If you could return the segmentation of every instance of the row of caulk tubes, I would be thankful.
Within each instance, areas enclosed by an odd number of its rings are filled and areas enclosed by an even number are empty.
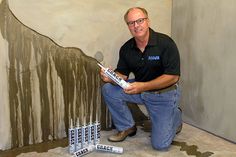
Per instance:
[[[100,122],[97,121],[93,123],[91,121],[89,124],[85,124],[81,126],[79,124],[79,119],[77,119],[77,122],[75,127],[73,127],[73,122],[71,118],[71,124],[69,130],[69,137],[68,135],[69,143],[69,152],[70,154],[74,154],[75,157],[80,157],[89,153],[95,150],[99,151],[103,151],[113,153],[123,154],[123,149],[122,147],[118,147],[107,145],[99,144],[100,142],[100,135],[101,127]]]

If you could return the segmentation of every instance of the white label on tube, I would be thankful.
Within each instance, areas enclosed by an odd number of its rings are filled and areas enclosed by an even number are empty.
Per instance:
[[[99,63],[98,64],[104,71],[104,72],[106,75],[107,76],[111,79],[117,84],[123,88],[124,89],[128,87],[129,85],[129,83],[124,80],[124,79],[119,76],[112,70],[108,68],[106,68],[102,65]]]
[[[95,145],[99,143],[100,141],[100,128],[101,130],[100,126],[101,127],[99,122],[96,122],[94,125],[94,131],[95,129],[94,133],[95,137],[94,138],[94,143]]]
[[[71,154],[75,152],[75,129],[71,128],[69,130],[69,153],[71,153]]]
[[[83,125],[81,131],[82,129],[82,141],[81,139],[82,143],[81,141],[82,145],[82,149],[83,148],[87,146],[86,139],[86,127],[87,126]]]
[[[81,149],[75,152],[74,155],[76,157],[80,157],[87,154],[91,152],[95,149],[95,146],[93,145],[88,145],[90,146]]]
[[[92,144],[94,139],[94,125],[90,124],[88,126],[88,144]]]
[[[107,152],[114,153],[122,154],[123,152],[123,148],[121,147],[110,146],[110,145],[97,144],[96,146],[96,150],[103,151]]]
[[[75,149],[76,151],[82,148],[82,131],[81,127],[76,127],[75,130],[75,138],[76,136],[75,141]]]

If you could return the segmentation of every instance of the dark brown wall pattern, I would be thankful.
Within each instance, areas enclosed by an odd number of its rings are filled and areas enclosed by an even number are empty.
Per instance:
[[[81,124],[84,116],[89,122],[89,118],[92,114],[93,122],[96,118],[96,115],[100,116],[101,106],[103,109],[103,121],[107,121],[106,110],[101,104],[101,95],[100,91],[101,81],[98,74],[99,70],[96,64],[96,60],[87,56],[78,48],[65,48],[58,45],[47,37],[31,29],[23,24],[13,15],[8,6],[7,1],[3,0],[0,6],[0,27],[2,36],[8,43],[8,54],[9,58],[8,75],[9,92],[9,102],[10,114],[11,134],[11,148],[37,143],[54,139],[59,139],[65,137],[69,126],[69,122],[71,118],[74,120],[79,116]]]

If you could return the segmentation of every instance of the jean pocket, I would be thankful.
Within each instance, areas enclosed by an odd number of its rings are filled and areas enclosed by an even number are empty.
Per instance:
[[[166,93],[157,94],[153,92],[147,92],[143,93],[142,97],[144,100],[146,102],[150,104],[157,105],[162,105],[171,104],[176,101],[177,97],[177,90],[171,90],[173,91],[164,92]]]

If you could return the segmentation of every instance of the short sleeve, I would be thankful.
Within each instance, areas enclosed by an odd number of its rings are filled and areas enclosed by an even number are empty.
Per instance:
[[[174,41],[170,38],[169,37],[169,41],[166,44],[166,46],[163,53],[162,63],[164,68],[164,74],[179,75],[180,75],[180,57],[178,49]]]
[[[130,71],[127,63],[127,57],[126,52],[122,46],[119,52],[119,58],[118,62],[117,67],[115,70],[124,75],[129,76]]]

